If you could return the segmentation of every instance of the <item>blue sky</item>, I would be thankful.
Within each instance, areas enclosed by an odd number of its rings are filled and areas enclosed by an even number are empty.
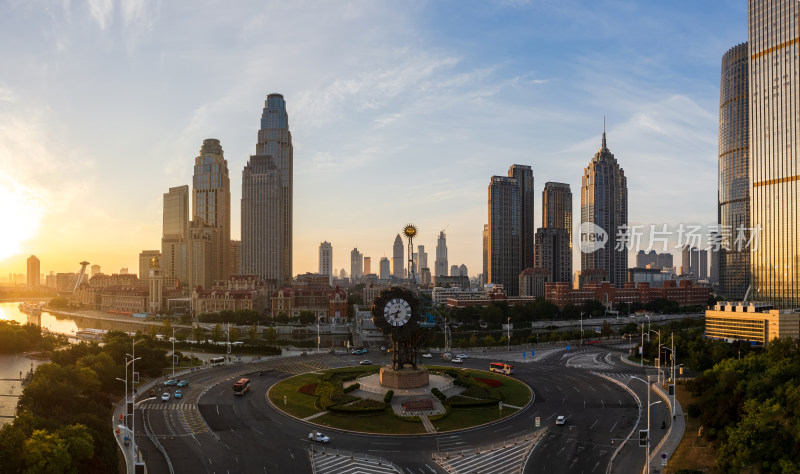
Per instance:
[[[334,267],[349,270],[349,252],[355,246],[374,261],[390,254],[394,237],[408,221],[417,224],[432,263],[438,230],[447,228],[450,264],[467,264],[471,275],[481,272],[482,229],[487,220],[487,188],[491,175],[505,175],[511,163],[531,165],[535,174],[537,228],[540,222],[541,191],[546,181],[565,181],[572,186],[576,227],[579,223],[580,176],[599,145],[605,115],[609,146],[628,176],[630,222],[648,224],[713,223],[716,219],[718,105],[721,55],[747,38],[746,2],[420,1],[166,2],[94,0],[87,2],[5,1],[0,8],[0,207],[5,215],[0,241],[0,275],[23,271],[27,255],[38,254],[44,271],[75,271],[83,258],[113,273],[124,265],[136,272],[138,251],[160,247],[162,194],[170,187],[191,183],[193,161],[204,138],[220,138],[228,162],[232,187],[232,235],[238,238],[241,171],[254,147],[265,95],[280,91],[286,98],[294,144],[295,202],[295,273],[317,270],[318,244],[325,239],[334,245]]]

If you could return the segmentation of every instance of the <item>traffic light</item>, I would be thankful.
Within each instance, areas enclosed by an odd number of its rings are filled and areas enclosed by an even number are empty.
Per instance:
[[[674,384],[670,384],[668,387],[668,395],[671,396],[675,395],[675,386]]]
[[[642,447],[646,447],[648,442],[648,430],[640,430],[639,433],[639,446]]]

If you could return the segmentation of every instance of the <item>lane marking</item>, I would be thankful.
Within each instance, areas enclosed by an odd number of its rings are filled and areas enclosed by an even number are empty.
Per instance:
[[[590,426],[589,430],[590,430],[598,423],[599,419],[598,419]]]
[[[618,420],[616,421],[615,422],[610,431],[609,431],[610,433],[614,431],[614,429],[616,426],[618,422]]]

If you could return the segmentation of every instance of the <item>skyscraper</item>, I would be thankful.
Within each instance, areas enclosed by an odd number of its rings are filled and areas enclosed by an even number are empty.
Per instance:
[[[748,43],[743,43],[730,49],[722,56],[719,122],[718,179],[718,221],[721,229],[729,229],[730,235],[726,248],[721,248],[716,257],[719,263],[719,293],[727,298],[739,299],[743,297],[750,283],[750,250],[744,248],[738,249],[733,243],[739,227],[750,228],[749,167],[749,148]]]
[[[292,139],[288,124],[288,115],[284,98],[281,94],[273,93],[268,95],[262,114],[256,149],[256,155],[269,155],[273,157],[280,179],[280,225],[275,231],[280,233],[280,243],[282,247],[281,258],[282,269],[281,274],[287,281],[292,278],[293,225],[293,150]]]
[[[40,284],[40,261],[36,256],[32,255],[27,259],[27,288],[30,290],[34,290],[39,288]]]
[[[448,273],[448,259],[446,241],[446,236],[444,230],[441,231],[437,240],[434,274],[434,279],[438,276],[446,276]]]
[[[572,253],[569,246],[569,234],[567,230],[562,228],[551,228],[538,228],[535,238],[535,267],[543,269],[547,271],[549,276],[548,282],[566,282],[568,283],[572,281]]]
[[[581,265],[582,271],[593,269],[605,270],[610,282],[619,288],[627,281],[628,251],[621,241],[618,245],[618,231],[628,223],[627,182],[622,169],[606,145],[606,134],[604,129],[600,148],[584,171],[581,190],[581,228],[589,227],[593,224],[607,233],[607,240],[601,248],[581,252]]]
[[[570,252],[572,250],[573,244],[572,198],[572,194],[569,184],[554,182],[546,182],[542,197],[542,223],[544,228],[553,228],[564,229],[568,231],[568,240]]]
[[[200,286],[210,288],[213,283],[214,268],[217,264],[215,246],[220,241],[217,235],[218,230],[209,224],[201,217],[195,217],[189,224],[187,232],[187,283],[190,289]],[[140,274],[142,270],[142,259],[140,255]]]
[[[160,259],[161,273],[164,283],[169,286],[173,286],[176,281],[187,283],[187,237],[189,218],[189,185],[169,188],[168,192],[163,194],[163,218],[161,248],[162,258]]]
[[[227,162],[224,157],[220,141],[216,139],[205,139],[199,154],[195,159],[192,200],[193,206],[193,218],[200,218],[211,227],[216,230],[212,244],[212,267],[205,270],[211,272],[210,277],[211,281],[219,279],[227,279],[230,266],[229,260],[230,222],[230,183]]]
[[[242,175],[241,220],[241,268],[240,273],[257,275],[265,281],[269,290],[275,290],[286,281],[287,275],[284,275],[282,234],[279,230],[281,223],[281,210],[280,201],[281,191],[280,172],[272,155],[252,155],[243,170]]]
[[[149,282],[150,274],[150,269],[151,263],[153,258],[161,259],[161,252],[158,250],[143,250],[139,255],[139,279],[142,284],[146,284]]]
[[[488,263],[489,241],[489,233],[488,224],[484,224],[483,231],[483,251],[482,274],[485,282],[488,275]]]
[[[363,254],[355,247],[351,252],[351,267],[350,275],[351,281],[355,282],[363,277]]]
[[[428,260],[427,262],[428,255],[423,245],[418,245],[418,266],[417,268],[420,272],[422,268],[428,268]]]
[[[371,274],[371,258],[367,256],[363,256],[363,273],[364,275]]]
[[[390,267],[390,260],[386,257],[381,257],[379,264],[379,276],[380,280],[388,280],[391,274]]]
[[[319,249],[319,269],[318,273],[322,275],[329,275],[329,284],[333,275],[332,258],[332,246],[329,242],[325,241],[320,244]]]
[[[518,296],[518,289],[519,273],[523,270],[520,252],[521,248],[520,241],[521,237],[520,188],[517,179],[512,177],[493,176],[488,187],[488,206],[489,236],[488,269],[487,283],[502,284],[509,296]]]
[[[519,253],[521,261],[520,260],[519,271],[534,266],[534,242],[536,230],[534,219],[534,177],[530,166],[515,164],[508,169],[508,176],[516,179],[519,190],[519,209],[518,209],[520,225],[520,248]],[[518,274],[514,279],[518,279]]]
[[[404,252],[404,248],[402,240],[398,233],[393,245],[392,271],[392,275],[397,278],[404,279],[404,265],[405,261]]]

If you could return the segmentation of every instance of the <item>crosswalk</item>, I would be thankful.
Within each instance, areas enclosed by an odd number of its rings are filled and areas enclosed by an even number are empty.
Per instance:
[[[501,446],[466,450],[455,453],[446,453],[434,456],[434,461],[449,473],[468,473],[499,474],[521,473],[526,459],[545,431],[541,430],[533,436],[507,443]]]
[[[318,474],[389,474],[401,472],[398,468],[388,461],[379,458],[367,457],[342,452],[335,450],[331,451],[327,450],[311,450],[310,457],[314,472]]]

